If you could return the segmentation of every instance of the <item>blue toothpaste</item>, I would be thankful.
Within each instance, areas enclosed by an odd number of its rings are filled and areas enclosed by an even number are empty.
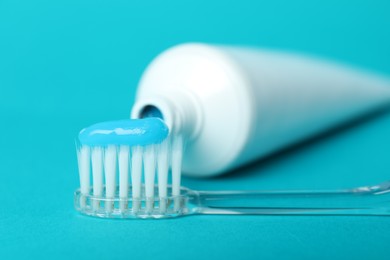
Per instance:
[[[166,125],[161,119],[150,117],[151,118],[137,119],[132,119],[113,121],[98,123],[84,129],[79,132],[79,140],[82,145],[95,146],[120,145],[137,146],[143,146],[160,143],[166,139],[169,133],[168,127]]]

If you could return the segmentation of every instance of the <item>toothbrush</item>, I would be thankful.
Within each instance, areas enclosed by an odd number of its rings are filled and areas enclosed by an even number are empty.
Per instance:
[[[158,118],[147,118],[135,120],[123,120],[96,124],[80,131],[77,149],[80,179],[80,188],[75,193],[75,206],[78,211],[87,215],[105,218],[163,218],[197,214],[305,215],[390,215],[390,181],[379,185],[344,190],[316,191],[309,190],[305,191],[195,191],[180,186],[181,164],[181,159],[183,151],[183,139],[180,135],[171,136],[164,122]],[[168,185],[168,175],[170,171],[172,175],[172,185]],[[159,183],[155,186],[155,179],[156,171]],[[118,178],[120,183],[115,185]],[[105,181],[103,186],[103,172]],[[144,184],[141,183],[144,176]],[[92,170],[92,186],[91,181]]]

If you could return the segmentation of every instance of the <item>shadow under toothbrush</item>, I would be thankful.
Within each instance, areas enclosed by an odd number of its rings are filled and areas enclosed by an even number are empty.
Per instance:
[[[292,144],[281,150],[273,153],[263,158],[256,160],[249,164],[234,170],[230,171],[223,175],[210,178],[214,180],[229,179],[239,179],[251,176],[255,174],[263,174],[266,172],[260,170],[271,166],[279,162],[283,159],[296,153],[325,141],[342,133],[358,127],[365,123],[372,121],[382,116],[389,114],[390,110],[390,104],[381,107],[375,111],[368,112],[357,118],[347,121],[340,125],[324,131],[305,140]]]

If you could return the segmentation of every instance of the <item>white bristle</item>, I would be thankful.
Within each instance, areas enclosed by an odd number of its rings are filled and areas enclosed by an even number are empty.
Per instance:
[[[140,204],[138,200],[141,198],[141,187],[142,165],[142,156],[143,148],[139,146],[137,146],[132,148],[131,161],[131,174],[132,188],[133,206],[133,210],[135,211],[139,210],[140,206]]]
[[[79,150],[78,151],[78,162],[79,166],[80,184],[80,189],[81,193],[85,195],[89,194],[90,186],[90,148],[87,146],[81,146]],[[79,203],[81,203],[81,207],[85,207],[86,202],[87,201],[83,200]]]
[[[178,196],[180,195],[181,173],[182,159],[183,147],[183,140],[181,136],[176,136],[173,138],[172,149],[172,160],[171,164],[172,178],[172,196]],[[181,201],[179,198],[175,198],[174,201],[174,210],[176,211],[180,209],[181,205],[180,206]]]
[[[103,194],[103,148],[101,147],[94,147],[93,146],[91,155],[92,163],[92,167],[93,187],[93,195],[97,197],[101,197]],[[93,206],[96,211],[99,207],[99,201],[95,200],[94,202],[93,200]]]
[[[119,160],[118,158],[119,166],[119,196],[121,199],[127,199],[129,190],[129,176],[128,178],[129,170],[129,147],[123,145],[119,147]],[[125,210],[127,207],[127,202],[124,200],[125,201],[121,201],[120,206],[121,210]]]
[[[155,156],[155,146],[153,145],[149,145],[151,146],[146,147],[144,153],[144,170],[145,186],[146,208],[148,212],[152,211],[154,204],[153,206],[154,198],[154,192],[155,170],[155,165],[156,161]]]
[[[160,200],[159,205],[161,213],[166,211],[166,197],[168,196],[167,191],[168,178],[169,162],[169,151],[168,140],[166,140],[160,144],[157,150],[157,167],[158,185],[158,189]]]
[[[111,199],[115,197],[116,183],[116,147],[112,145],[111,145],[106,148],[104,156],[104,167],[105,175],[106,193],[106,197]],[[113,207],[113,203],[107,202],[105,203],[106,207],[106,210],[110,211]]]
[[[80,207],[87,207],[90,205],[95,212],[101,212],[102,209],[109,214],[117,214],[116,212],[124,214],[129,211],[128,204],[130,188],[129,173],[131,176],[131,182],[132,212],[136,214],[144,212],[151,215],[154,211],[155,191],[155,180],[157,172],[158,184],[158,194],[159,200],[158,209],[161,214],[165,214],[169,209],[169,196],[175,197],[173,201],[173,207],[174,211],[180,210],[181,206],[180,193],[181,171],[183,151],[183,138],[180,136],[170,136],[160,144],[156,144],[145,146],[135,146],[119,145],[97,146],[90,148],[89,146],[83,145],[77,150],[80,176],[80,190],[83,195],[90,195],[90,186],[91,164],[92,166],[92,176],[93,198],[88,202],[85,197],[80,202]],[[168,194],[168,176],[170,168],[172,175],[172,184],[171,192]],[[142,175],[144,175],[144,194],[142,194]],[[114,203],[114,199],[118,199],[119,196],[119,205]],[[100,208],[100,203],[104,202],[104,208]],[[117,180],[119,180],[118,186],[119,192],[117,193]],[[143,200],[145,203],[143,207]]]
[[[181,136],[178,136],[173,138],[172,149],[172,160],[171,164],[172,172],[172,196],[176,196],[180,195],[180,191],[181,173],[182,152],[183,141]]]

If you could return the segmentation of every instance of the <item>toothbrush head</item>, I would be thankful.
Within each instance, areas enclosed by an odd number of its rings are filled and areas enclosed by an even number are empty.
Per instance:
[[[75,194],[75,206],[78,211],[88,215],[104,217],[132,216],[141,218],[179,215],[182,211],[182,198],[180,192],[181,161],[182,157],[183,141],[181,136],[171,136],[165,123],[160,118],[146,118],[144,119],[132,119],[99,123],[91,126],[80,131],[77,144],[77,152],[80,180],[80,188]],[[168,174],[172,173],[172,186],[168,187]],[[158,184],[155,188],[155,177],[157,173]]]
[[[74,202],[76,210],[85,215],[102,218],[131,219],[131,218],[152,219],[170,218],[193,214],[197,213],[198,197],[197,192],[180,186],[180,195],[172,196],[172,186],[168,185],[167,190],[168,196],[164,197],[155,196],[154,198],[146,197],[145,185],[142,185],[141,190],[141,197],[137,198],[133,198],[130,193],[128,197],[119,197],[119,187],[116,188],[115,195],[113,198],[108,198],[104,196],[95,196],[94,197],[92,187],[90,193],[86,194],[82,193],[80,189],[76,190],[74,194]],[[159,189],[158,185],[154,185],[154,193],[158,195]],[[110,205],[110,210],[107,210],[106,205]],[[147,206],[153,204],[153,209]]]

